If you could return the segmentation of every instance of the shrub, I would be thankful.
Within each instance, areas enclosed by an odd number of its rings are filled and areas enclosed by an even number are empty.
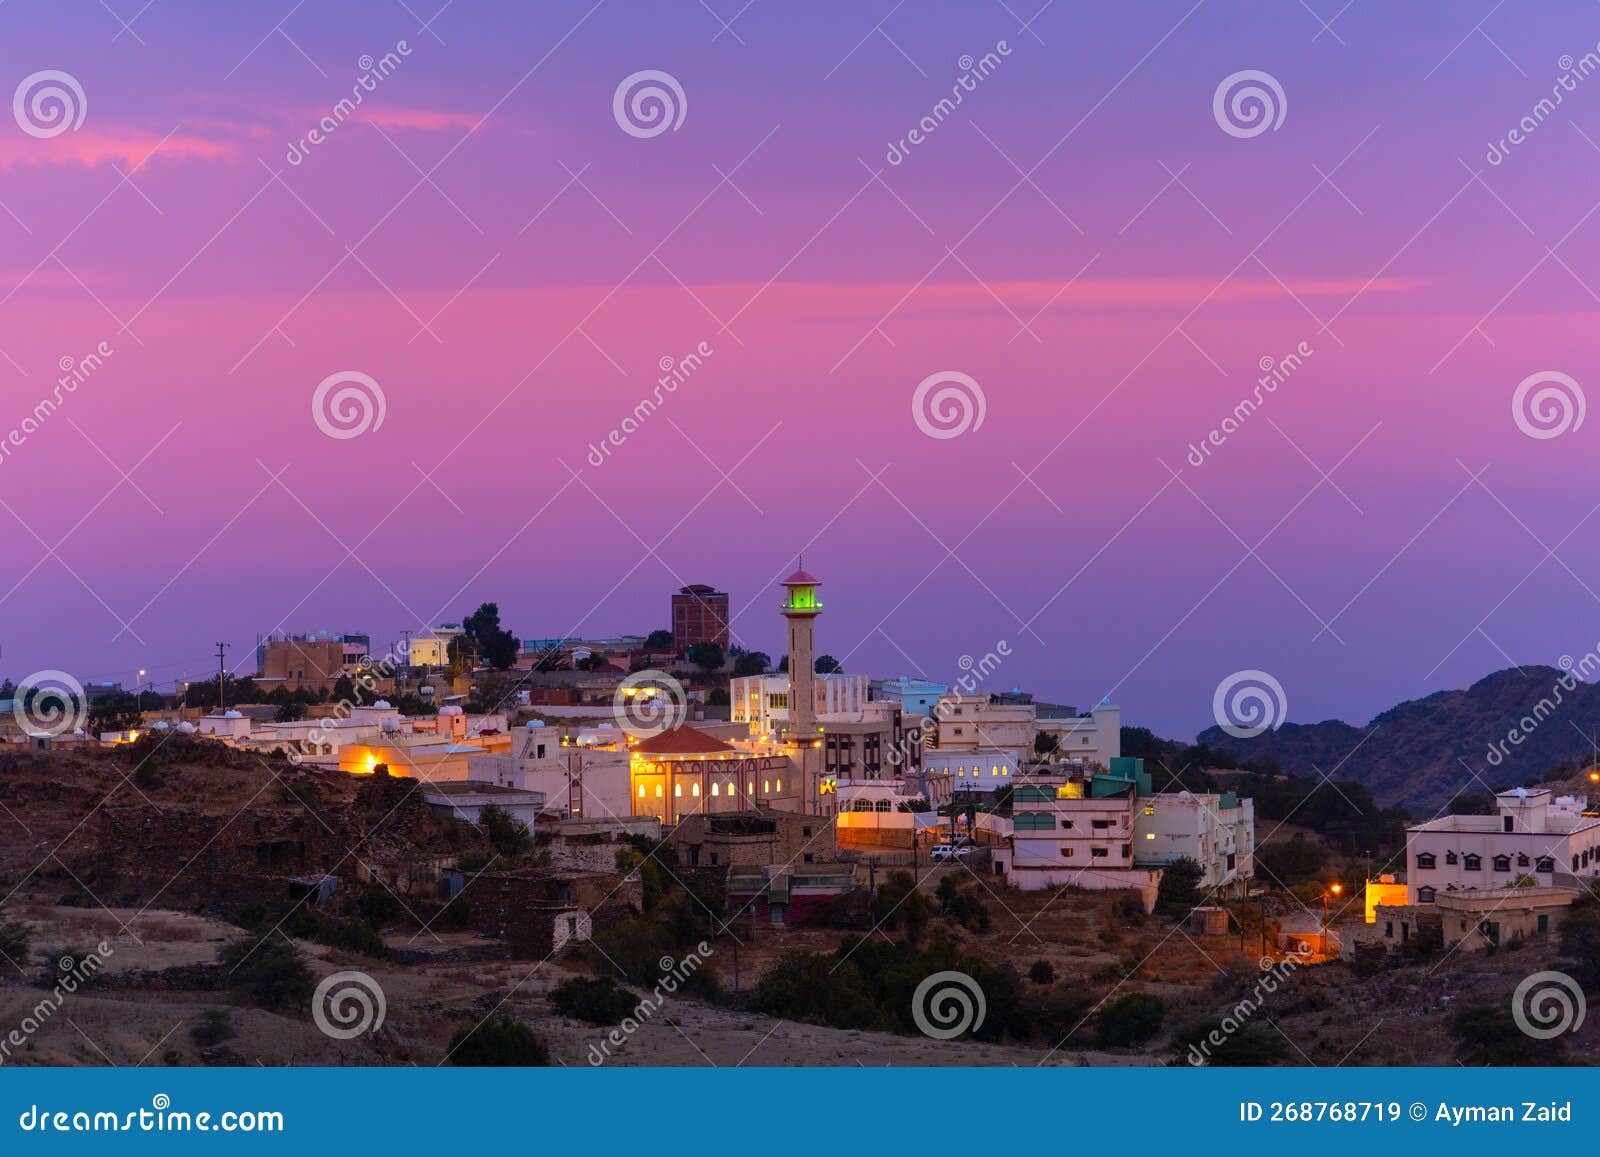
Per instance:
[[[1546,1065],[1559,1062],[1565,1050],[1565,1042],[1560,1036],[1546,1040],[1538,1040],[1529,1036],[1519,1027],[1507,1005],[1468,1005],[1459,1009],[1452,1019],[1450,1031],[1456,1040],[1456,1056],[1463,1064],[1502,1066]]]
[[[1055,972],[1052,965],[1047,961],[1041,959],[1033,963],[1028,972],[1028,979],[1035,984],[1045,985],[1052,984],[1055,980]]]
[[[599,1026],[617,1025],[632,1012],[639,1002],[635,997],[609,977],[592,978],[575,977],[554,988],[549,995],[550,1003],[561,1015]]]
[[[1148,1041],[1159,1032],[1165,1013],[1165,1002],[1158,997],[1149,994],[1135,993],[1123,997],[1099,1013],[1096,1026],[1096,1042],[1099,1047],[1127,1047]]]
[[[232,981],[257,1004],[265,1008],[276,1009],[309,1003],[314,986],[312,976],[299,949],[275,932],[262,939],[249,934],[227,941],[219,951],[218,959],[227,969]]]
[[[547,1067],[550,1063],[548,1049],[540,1038],[523,1023],[504,1016],[497,1016],[477,1026],[459,1030],[451,1039],[447,1059],[450,1064],[460,1067]]]
[[[0,955],[0,959],[6,959],[18,969],[24,969],[29,960],[29,952],[32,936],[32,928],[24,922],[6,920],[2,911],[0,911]]]
[[[1559,928],[1559,942],[1561,950],[1566,957],[1565,968],[1585,987],[1591,989],[1600,988],[1600,910],[1592,905],[1573,906],[1561,922]]]
[[[480,809],[480,823],[496,852],[508,859],[513,859],[533,848],[533,838],[525,825],[503,809],[490,805]]]
[[[197,1047],[205,1048],[214,1046],[237,1035],[231,1020],[231,1013],[225,1009],[207,1009],[190,1031],[191,1038]]]
[[[1203,874],[1201,866],[1193,859],[1182,858],[1164,867],[1158,890],[1157,909],[1166,916],[1183,917],[1200,902],[1199,884]]]
[[[1249,1024],[1224,1037],[1220,1044],[1213,1044],[1207,1039],[1211,1033],[1220,1031],[1218,1022],[1208,1022],[1193,1026],[1179,1035],[1174,1044],[1174,1056],[1191,1064],[1204,1063],[1214,1067],[1261,1067],[1281,1064],[1289,1060],[1289,1046],[1282,1034],[1268,1027]]]

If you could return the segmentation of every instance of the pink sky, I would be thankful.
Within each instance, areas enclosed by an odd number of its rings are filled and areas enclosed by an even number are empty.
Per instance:
[[[1014,652],[995,682],[1084,707],[1109,694],[1131,720],[1183,735],[1208,725],[1217,681],[1243,667],[1273,672],[1296,719],[1355,718],[1509,664],[1581,655],[1599,640],[1588,422],[1548,440],[1522,434],[1510,406],[1518,382],[1550,369],[1592,386],[1600,94],[1579,87],[1498,166],[1483,157],[1596,39],[1588,8],[1474,21],[1447,4],[1399,17],[1355,5],[1326,32],[1305,11],[1246,5],[1154,5],[1118,22],[1050,7],[1028,33],[1002,6],[798,15],[756,4],[723,33],[711,16],[561,5],[538,16],[447,10],[428,33],[399,6],[285,23],[178,2],[135,21],[141,42],[92,16],[0,10],[16,74],[63,68],[88,95],[83,126],[49,139],[0,130],[0,442],[53,390],[59,362],[109,343],[106,362],[0,462],[10,576],[0,588],[0,673],[62,667],[97,680],[201,676],[218,638],[242,661],[260,632],[327,628],[390,638],[495,598],[519,635],[643,632],[666,624],[669,591],[702,580],[731,591],[742,641],[778,653],[775,583],[801,549],[826,586],[820,645],[857,671],[949,677],[1004,638]],[[688,97],[682,128],[640,140],[613,120],[612,90],[643,68],[671,72]],[[385,395],[384,424],[350,440],[326,437],[311,418],[316,384],[344,369],[371,375]],[[920,433],[910,410],[916,384],[940,370],[970,374],[986,397],[983,425],[946,440]],[[1246,140],[1213,120],[1213,89],[1242,68],[1272,72],[1288,96],[1282,126]],[[1012,52],[901,165],[883,155],[952,88],[963,53],[981,55],[1004,38]],[[658,364],[704,342],[715,352],[598,468],[585,456],[653,390]],[[1199,468],[1185,458],[1253,390],[1259,364],[1305,342],[1312,354]],[[405,39],[411,54],[296,164],[286,156],[353,87],[361,57]]]

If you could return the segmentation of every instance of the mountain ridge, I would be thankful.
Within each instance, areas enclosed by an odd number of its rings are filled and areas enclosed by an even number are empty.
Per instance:
[[[1216,725],[1201,732],[1197,742],[1247,760],[1272,759],[1286,772],[1361,782],[1381,805],[1401,807],[1424,819],[1440,813],[1457,794],[1478,795],[1540,779],[1565,762],[1591,762],[1590,736],[1600,732],[1600,684],[1589,684],[1558,668],[1538,665],[1492,672],[1466,688],[1440,691],[1398,703],[1358,726],[1335,718],[1312,724],[1287,723],[1247,740],[1232,736]]]

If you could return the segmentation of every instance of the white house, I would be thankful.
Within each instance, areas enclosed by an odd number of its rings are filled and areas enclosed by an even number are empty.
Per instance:
[[[1407,904],[1430,904],[1440,892],[1500,888],[1526,876],[1540,886],[1553,886],[1556,876],[1600,877],[1600,816],[1584,816],[1582,802],[1574,797],[1553,798],[1548,788],[1520,788],[1497,795],[1497,814],[1490,816],[1460,815],[1442,817],[1407,829]]]
[[[1121,707],[1107,703],[1102,703],[1088,712],[1079,714],[1043,706],[1038,708],[1036,727],[1037,733],[1054,735],[1058,741],[1057,756],[1069,759],[1082,759],[1108,767],[1111,760],[1121,756]]]
[[[772,734],[789,721],[790,677],[786,674],[771,674],[735,678],[730,681],[730,717],[733,722],[748,724],[758,734]],[[862,712],[868,700],[868,677],[861,674],[832,673],[814,675],[815,704],[814,713],[821,721],[830,715]]]
[[[1137,889],[1147,911],[1153,908],[1161,876],[1160,866],[1136,866],[1134,856],[1134,817],[1140,801],[1132,782],[1119,794],[1095,796],[1087,780],[1056,776],[1026,776],[1014,786],[1011,850],[995,855],[996,871],[1005,873],[1007,883],[1025,890],[1039,890],[1067,885],[1093,890]]]
[[[1254,825],[1252,800],[1240,798],[1232,792],[1199,794],[1187,792],[1157,793],[1140,799],[1134,815],[1134,860],[1144,865],[1165,865],[1187,857],[1202,867],[1201,887],[1206,890],[1220,889],[1241,890],[1253,874]]]
[[[610,749],[568,734],[534,723],[511,732],[512,748],[510,754],[472,755],[468,762],[470,780],[543,793],[549,810],[565,818],[597,820],[627,819],[631,814],[629,759],[620,731],[613,731]]]

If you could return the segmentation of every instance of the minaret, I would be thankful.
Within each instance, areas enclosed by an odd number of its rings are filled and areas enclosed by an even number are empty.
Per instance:
[[[786,597],[780,611],[788,621],[789,691],[789,719],[794,738],[802,742],[815,733],[816,726],[814,666],[815,662],[814,630],[816,617],[823,608],[817,597],[818,580],[801,569],[784,581]]]

